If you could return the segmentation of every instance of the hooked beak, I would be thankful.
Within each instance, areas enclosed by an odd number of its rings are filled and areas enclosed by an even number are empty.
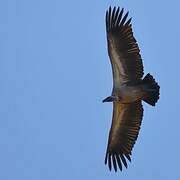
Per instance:
[[[106,98],[101,102],[105,103],[103,102],[112,102],[116,99],[112,96],[110,96]]]

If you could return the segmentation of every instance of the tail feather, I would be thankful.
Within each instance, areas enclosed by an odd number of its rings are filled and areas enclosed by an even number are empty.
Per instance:
[[[145,84],[147,96],[143,99],[145,102],[153,106],[155,106],[155,105],[159,98],[160,92],[159,94],[160,87],[153,77],[153,76],[148,73],[144,78],[143,81],[144,86]]]

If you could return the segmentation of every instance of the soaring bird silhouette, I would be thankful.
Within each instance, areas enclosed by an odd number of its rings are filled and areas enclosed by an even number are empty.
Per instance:
[[[116,8],[115,6],[112,10],[110,6],[106,14],[106,26],[107,36],[108,52],[110,59],[112,67],[113,79],[113,88],[111,96],[104,99],[103,102],[113,102],[113,112],[112,123],[109,135],[108,144],[105,159],[105,164],[109,163],[108,164],[110,171],[113,166],[116,172],[118,167],[122,171],[123,164],[127,169],[127,160],[131,161],[131,153],[136,140],[138,136],[143,115],[143,111],[142,100],[154,107],[159,98],[159,91],[160,87],[155,80],[152,75],[148,73],[142,80],[143,74],[143,66],[139,48],[135,38],[134,38],[132,30],[131,19],[127,19],[128,15],[128,12],[123,16],[124,9]]]

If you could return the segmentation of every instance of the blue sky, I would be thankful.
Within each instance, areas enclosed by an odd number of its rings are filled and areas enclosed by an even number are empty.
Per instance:
[[[135,1],[122,0],[118,1],[90,1],[78,0],[74,1],[42,0],[0,0],[0,7],[0,179],[7,180],[47,180],[92,179],[96,180],[117,179],[129,180],[134,179],[143,180],[162,179],[171,180],[180,178],[180,165],[179,116],[178,111],[180,106],[179,97],[179,69],[180,63],[179,59],[180,25],[179,21],[180,13],[179,8],[180,4],[178,0],[156,1],[157,0],[145,1],[141,0]],[[144,103],[144,116],[139,137],[133,150],[132,161],[127,169],[119,173],[109,172],[104,163],[104,159],[109,129],[111,124],[112,103],[102,104],[102,99],[111,94],[112,80],[110,62],[107,54],[104,15],[109,5],[117,5],[131,12],[134,33],[139,45],[145,68],[145,74],[149,72],[154,75],[161,87],[161,98],[155,109]]]

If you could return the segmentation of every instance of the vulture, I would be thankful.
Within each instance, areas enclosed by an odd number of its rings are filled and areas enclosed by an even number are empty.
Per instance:
[[[143,65],[139,47],[133,33],[132,29],[131,18],[128,18],[128,12],[124,14],[124,8],[117,7],[111,8],[110,6],[106,13],[106,27],[107,39],[108,53],[110,60],[112,68],[113,80],[113,87],[111,96],[104,99],[103,102],[113,102],[113,107],[112,124],[110,129],[108,142],[107,149],[105,157],[105,164],[108,164],[109,170],[115,169],[115,173],[118,168],[122,171],[123,166],[127,167],[127,162],[130,161],[131,163],[131,155],[133,147],[137,139],[139,133],[143,115],[143,108],[142,101],[144,101],[150,105],[154,107],[159,98],[159,93],[160,87],[151,74],[149,72],[143,79]]]

